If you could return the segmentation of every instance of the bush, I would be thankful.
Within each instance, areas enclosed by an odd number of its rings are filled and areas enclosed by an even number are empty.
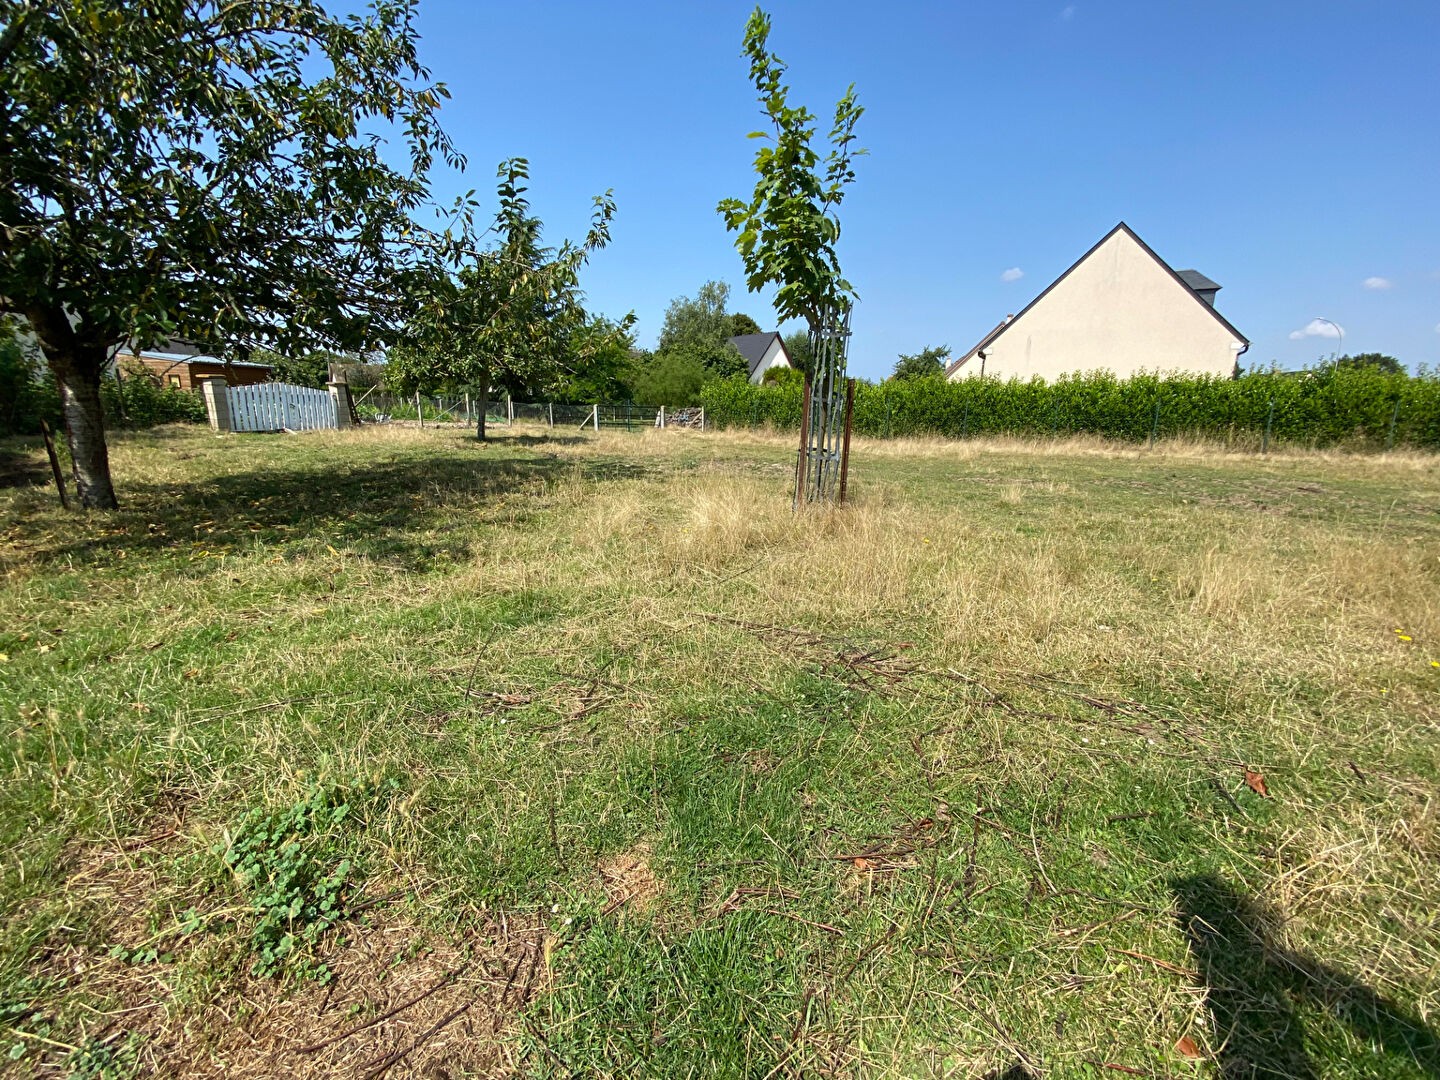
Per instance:
[[[1372,367],[1330,368],[1298,372],[1262,372],[1235,379],[1204,376],[1137,376],[1123,381],[1104,373],[1065,377],[1052,384],[976,377],[948,383],[937,379],[899,380],[857,386],[854,432],[872,437],[1006,435],[1035,436],[1086,434],[1131,441],[1181,435],[1229,441],[1238,438],[1260,440],[1269,423],[1271,440],[1318,446],[1358,444],[1377,448],[1390,444],[1440,450],[1440,374],[1393,374]],[[705,386],[701,395],[708,421],[719,427],[772,425],[783,429],[799,430],[802,388],[792,381],[755,387],[734,378]]]
[[[189,422],[202,423],[207,421],[207,410],[199,393],[171,387],[161,387],[150,377],[134,374],[125,377],[119,385],[110,375],[102,379],[101,394],[107,425],[116,426],[145,427],[174,422]]]
[[[42,418],[54,429],[60,425],[60,405],[58,391],[52,378],[35,356],[27,352],[11,326],[0,325],[0,435],[39,433]]]

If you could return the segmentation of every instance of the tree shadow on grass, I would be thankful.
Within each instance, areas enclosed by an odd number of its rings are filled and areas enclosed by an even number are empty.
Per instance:
[[[43,448],[37,440],[17,438],[0,439],[0,489],[39,486],[52,483],[49,468],[45,461]]]
[[[1305,1003],[1324,1010],[1385,1056],[1418,1067],[1420,1076],[1440,1077],[1440,1036],[1411,1014],[1343,972],[1278,944],[1279,921],[1276,914],[1238,891],[1216,875],[1204,874],[1177,880],[1171,884],[1178,902],[1180,928],[1187,938],[1205,984],[1221,1075],[1227,1079],[1277,1077],[1312,1080],[1332,1074],[1327,1066],[1317,1066],[1309,1053],[1305,1026],[1298,1007]]]
[[[436,451],[396,458],[333,460],[195,478],[168,485],[142,481],[125,485],[121,510],[98,517],[53,519],[50,528],[30,536],[30,554],[42,561],[105,561],[124,548],[128,556],[144,553],[211,556],[253,549],[259,544],[290,545],[309,540],[346,554],[378,559],[413,571],[428,568],[437,556],[460,557],[467,553],[467,536],[455,527],[457,514],[483,513],[505,498],[504,523],[518,526],[541,507],[539,496],[549,484],[576,479],[601,483],[648,473],[649,467],[611,461],[579,462],[547,455],[500,458],[477,448],[465,451]],[[526,506],[525,495],[537,496],[533,504]]]

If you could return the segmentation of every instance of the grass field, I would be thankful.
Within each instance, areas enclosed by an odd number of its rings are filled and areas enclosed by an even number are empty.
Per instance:
[[[18,1075],[373,1076],[1436,1077],[1440,1071],[1440,476],[1434,457],[1230,456],[1174,443],[1149,452],[1088,443],[857,443],[848,509],[790,513],[791,440],[739,434],[502,432],[484,448],[453,429],[226,437],[180,428],[119,436],[112,454],[124,509],[112,515],[62,514],[43,486],[0,487],[0,692],[6,731],[0,781],[0,1064]],[[32,446],[10,446],[14,477],[40,460]]]

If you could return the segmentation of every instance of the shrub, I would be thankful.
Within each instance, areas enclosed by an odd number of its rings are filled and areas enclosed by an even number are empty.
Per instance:
[[[15,334],[12,326],[0,324],[0,435],[39,433],[42,418],[56,429],[60,422],[59,395],[53,379],[33,354],[27,350]]]
[[[174,422],[206,422],[207,411],[201,396],[196,392],[160,386],[154,379],[133,373],[118,383],[110,376],[102,380],[101,395],[107,424],[113,426],[145,427]]]

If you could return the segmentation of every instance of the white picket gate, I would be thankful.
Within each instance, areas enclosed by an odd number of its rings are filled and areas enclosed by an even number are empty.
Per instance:
[[[272,382],[243,386],[226,387],[232,430],[243,432],[290,430],[295,431],[337,427],[335,403],[329,391],[281,383]]]

